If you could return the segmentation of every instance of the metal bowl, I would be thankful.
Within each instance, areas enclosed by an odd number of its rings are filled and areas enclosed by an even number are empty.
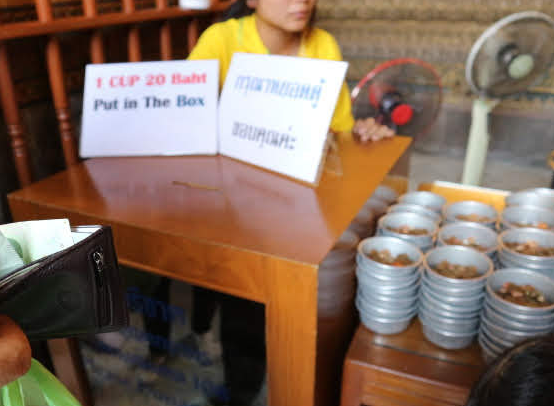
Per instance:
[[[378,284],[371,285],[365,284],[361,286],[364,291],[369,295],[388,297],[410,297],[417,296],[419,291],[419,281],[415,281],[417,282],[406,287],[402,287],[398,288],[394,286]]]
[[[357,260],[359,266],[367,270],[383,274],[388,274],[392,273],[397,276],[401,276],[413,273],[420,265],[423,258],[423,254],[418,247],[411,243],[404,240],[391,237],[384,237],[380,236],[366,239],[360,242],[357,249],[358,253]],[[407,254],[413,264],[402,267],[384,264],[371,259],[369,255],[372,250],[388,250],[392,256],[396,256],[400,254]]]
[[[421,249],[432,246],[434,242],[436,233],[438,229],[437,223],[427,217],[413,213],[399,212],[388,214],[380,218],[378,222],[378,228],[381,235],[386,236],[394,237],[414,244]],[[404,226],[408,226],[417,229],[423,229],[427,230],[427,234],[423,235],[413,235],[398,233],[391,230],[388,228],[399,228]]]
[[[490,356],[492,359],[496,359],[505,349],[497,344],[495,344],[491,338],[487,336],[485,332],[481,328],[478,334],[478,342],[482,349],[484,349],[487,353],[486,355]]]
[[[411,314],[417,311],[417,304],[412,305],[411,307],[405,308],[391,308],[381,307],[376,304],[372,301],[368,300],[361,295],[359,290],[356,300],[357,308],[362,312],[369,316],[374,317],[381,317],[397,319],[406,317]]]
[[[354,262],[356,253],[357,246],[359,243],[359,237],[353,232],[346,230],[339,238],[331,250],[319,265],[320,268],[334,268],[341,265]]]
[[[471,318],[477,315],[481,312],[482,307],[482,303],[478,302],[469,306],[462,306],[450,304],[437,299],[426,291],[424,287],[421,287],[419,293],[419,303],[425,302],[425,306],[429,308],[435,309],[440,312],[448,312],[457,315],[461,318]]]
[[[499,337],[488,328],[485,323],[481,323],[480,328],[479,334],[483,335],[483,336],[489,344],[495,346],[495,348],[499,348],[503,351],[514,346],[518,341],[513,342]]]
[[[552,325],[553,322],[551,313],[538,314],[518,313],[509,308],[502,306],[504,304],[493,300],[490,293],[487,292],[485,299],[484,306],[490,308],[502,316],[517,323],[521,323],[538,328],[541,328]]]
[[[434,290],[427,284],[424,278],[420,288],[420,289],[424,290],[427,294],[431,295],[434,299],[439,300],[444,303],[468,308],[472,307],[477,306],[478,303],[482,303],[485,297],[485,292],[484,288],[481,292],[470,296],[449,296],[446,292],[439,290]]]
[[[511,228],[538,228],[533,226],[533,224],[544,223],[548,226],[547,229],[554,230],[554,211],[539,207],[533,206],[512,206],[507,208],[502,212],[499,224],[502,230],[505,230]],[[523,226],[517,225],[522,224]]]
[[[444,284],[438,283],[434,279],[425,277],[424,280],[425,283],[429,289],[437,294],[450,297],[464,297],[477,296],[485,292],[485,288],[484,283],[473,286],[448,286]]]
[[[485,293],[484,288],[480,291],[475,294],[469,295],[463,296],[465,295],[452,296],[447,293],[447,291],[440,289],[435,289],[428,284],[426,279],[423,279],[423,282],[421,286],[425,291],[436,299],[442,301],[442,302],[459,306],[469,307],[477,303],[482,303],[483,299],[484,301]]]
[[[427,312],[431,313],[437,317],[441,317],[449,319],[466,320],[474,319],[479,318],[481,312],[479,308],[471,313],[455,313],[442,309],[438,307],[434,307],[426,300],[420,295],[418,306],[420,310],[423,309]]]
[[[457,239],[464,240],[471,238],[479,245],[483,247],[487,247],[487,251],[480,251],[489,256],[489,257],[493,257],[496,252],[498,247],[497,234],[488,227],[478,223],[468,222],[456,222],[444,226],[439,230],[437,238],[437,246],[447,246],[446,240],[452,237],[456,237]]]
[[[419,316],[424,318],[431,327],[438,330],[455,333],[469,333],[477,331],[479,327],[480,317],[474,317],[469,319],[447,318],[430,311],[425,307],[420,307],[418,312]]]
[[[488,278],[486,286],[489,303],[496,304],[500,307],[511,313],[515,313],[531,315],[550,315],[554,321],[554,281],[551,279],[539,273],[524,269],[511,268],[498,270]],[[538,287],[547,300],[552,303],[550,306],[538,308],[519,305],[503,299],[496,293],[502,286],[505,282],[510,282],[519,285],[530,285]]]
[[[446,203],[446,199],[439,195],[431,192],[423,191],[416,191],[414,192],[407,193],[399,197],[398,201],[401,203],[415,204],[417,205],[424,206],[440,213],[443,207]]]
[[[535,191],[522,191],[511,194],[505,198],[505,202],[506,206],[517,206],[526,205],[537,206],[552,210],[554,210],[554,198],[544,193],[538,193]]]
[[[423,260],[423,266],[425,269],[425,277],[432,279],[438,284],[445,285],[445,287],[473,287],[484,284],[486,279],[493,273],[494,266],[490,258],[486,255],[476,250],[467,247],[459,246],[442,246],[429,251],[425,256]],[[471,279],[459,279],[451,278],[441,275],[432,268],[436,267],[441,261],[446,261],[464,266],[476,266],[479,276]]]
[[[372,197],[366,201],[366,202],[363,207],[366,208],[371,209],[373,212],[375,217],[377,217],[377,218],[386,213],[388,207],[387,203],[379,199]]]
[[[461,221],[467,221],[481,224],[493,229],[496,227],[496,223],[498,219],[498,213],[494,207],[477,201],[462,201],[453,203],[444,208],[444,217],[446,223],[453,223]],[[490,219],[490,221],[482,222],[471,221],[466,219],[458,219],[457,216],[464,215],[470,215],[474,214],[485,217]]]
[[[375,190],[372,196],[373,197],[383,201],[390,205],[391,204],[397,201],[397,200],[399,196],[397,192],[393,189],[387,186],[381,185],[375,189]]]
[[[503,315],[488,304],[488,302],[484,303],[482,317],[486,318],[496,325],[500,326],[507,329],[512,329],[517,331],[521,331],[536,332],[539,334],[548,332],[554,330],[554,321],[549,323],[540,325],[529,323],[517,321]]]
[[[554,189],[550,188],[543,187],[539,187],[537,188],[533,188],[524,190],[521,192],[528,192],[547,196],[551,198],[552,199],[554,199]]]
[[[401,310],[408,312],[412,310],[417,305],[418,295],[414,294],[410,296],[402,296],[382,295],[376,294],[370,291],[362,289],[358,289],[358,294],[365,303],[379,308],[402,311]]]
[[[509,343],[509,346],[511,346],[526,339],[531,338],[542,335],[548,334],[548,331],[542,333],[534,331],[522,331],[504,327],[497,325],[484,316],[481,320],[482,326],[491,332],[492,337],[496,339],[499,344],[505,343]]]
[[[400,278],[383,277],[380,275],[372,275],[358,268],[356,270],[356,275],[358,279],[358,284],[365,289],[376,290],[382,293],[385,292],[394,292],[406,289],[412,289],[415,287],[419,286],[420,276],[419,272],[415,273],[416,274]]]
[[[536,241],[540,246],[550,247],[554,247],[554,232],[550,231],[542,230],[531,228],[518,228],[507,230],[501,233],[498,238],[499,244],[499,260],[506,259],[512,263],[519,264],[521,268],[536,269],[554,269],[554,256],[544,257],[522,254],[509,248],[504,244],[516,242],[523,243],[529,241]]]
[[[442,219],[441,215],[435,211],[434,211],[423,206],[413,204],[402,203],[396,204],[389,207],[387,211],[389,213],[401,212],[418,214],[429,218],[438,223],[440,223]]]
[[[376,333],[384,335],[389,335],[401,333],[407,329],[412,319],[415,315],[415,313],[404,318],[400,319],[389,318],[383,317],[376,317],[368,316],[360,312],[360,319],[363,325],[370,330]]]
[[[472,331],[472,332],[456,333],[449,332],[435,327],[431,324],[429,320],[420,315],[420,319],[424,336],[432,343],[442,348],[452,350],[465,348],[470,346],[478,332],[478,330]]]

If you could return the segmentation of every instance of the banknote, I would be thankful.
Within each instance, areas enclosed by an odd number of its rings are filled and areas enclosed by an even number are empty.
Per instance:
[[[56,219],[54,220],[45,220],[21,222],[0,225],[0,231],[6,239],[13,240],[13,245],[19,245],[23,262],[28,263],[42,258],[62,250],[74,244],[73,241],[69,220],[65,219]]]
[[[0,232],[0,277],[6,274],[12,270],[20,267],[24,265],[21,255],[17,252],[16,245],[17,243],[13,240],[11,241],[7,238]]]

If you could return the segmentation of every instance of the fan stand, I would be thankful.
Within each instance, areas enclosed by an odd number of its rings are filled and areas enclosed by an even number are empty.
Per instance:
[[[473,101],[472,115],[472,119],[466,153],[462,178],[462,184],[469,185],[480,185],[487,155],[490,136],[489,131],[489,114],[500,101],[497,99],[491,99],[479,98]]]

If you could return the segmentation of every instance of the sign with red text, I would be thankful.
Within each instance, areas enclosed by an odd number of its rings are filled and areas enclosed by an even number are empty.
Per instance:
[[[219,153],[313,184],[318,183],[329,127],[348,65],[344,62],[270,55],[236,54],[233,58],[220,99],[219,114]]]
[[[217,153],[217,114],[219,83],[219,61],[174,61],[102,64],[87,65],[85,75],[80,152],[80,157],[167,155],[182,155],[199,154],[212,155]]]

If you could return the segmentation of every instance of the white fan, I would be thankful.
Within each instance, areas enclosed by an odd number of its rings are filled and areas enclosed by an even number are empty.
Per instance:
[[[473,92],[478,96],[473,103],[472,119],[462,179],[463,184],[476,185],[480,184],[487,153],[489,140],[488,115],[501,99],[524,91],[539,82],[546,73],[554,60],[554,20],[547,15],[539,12],[530,11],[513,14],[502,19],[486,30],[472,47],[466,65],[466,78]]]

